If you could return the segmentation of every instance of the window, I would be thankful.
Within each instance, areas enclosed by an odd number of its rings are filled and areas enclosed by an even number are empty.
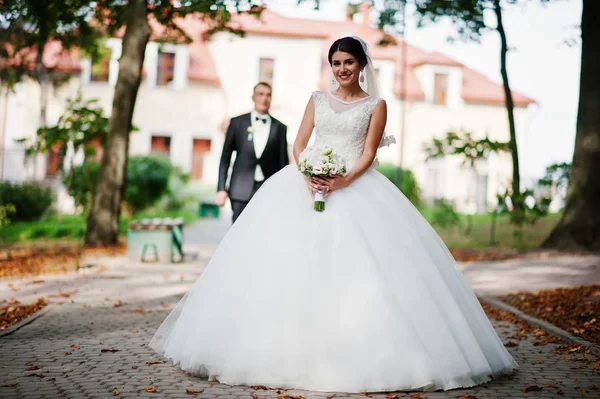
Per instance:
[[[274,59],[270,58],[260,58],[259,63],[259,82],[265,82],[272,85],[273,81],[274,69]]]
[[[192,160],[192,168],[191,175],[192,179],[197,180],[201,179],[203,177],[203,173],[204,159],[206,155],[210,153],[211,145],[211,141],[207,139],[193,139]]]
[[[64,149],[61,145],[57,145],[50,149],[47,154],[46,167],[47,165],[46,171],[46,175],[51,177],[57,176],[62,169],[64,161]]]
[[[447,101],[448,79],[448,74],[436,73],[434,80],[434,96],[433,100],[434,104],[441,105],[446,105]]]
[[[175,53],[159,51],[157,66],[157,86],[165,86],[172,82],[174,78]]]
[[[154,134],[151,138],[151,154],[156,155],[169,156],[170,152],[171,142],[171,137],[165,136],[154,136]]]
[[[97,82],[109,82],[109,69],[111,57],[111,50],[103,45],[100,45],[99,52],[100,56],[98,60],[92,65],[91,70],[90,81]]]

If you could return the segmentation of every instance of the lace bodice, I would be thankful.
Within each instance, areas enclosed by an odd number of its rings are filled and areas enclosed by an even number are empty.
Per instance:
[[[363,152],[367,131],[372,113],[375,107],[382,99],[378,97],[371,96],[350,102],[346,102],[336,97],[330,92],[315,91],[313,95],[315,110],[314,120],[315,124],[315,138],[314,145],[318,147],[330,147],[345,160],[347,168],[351,168],[354,163],[359,159]]]

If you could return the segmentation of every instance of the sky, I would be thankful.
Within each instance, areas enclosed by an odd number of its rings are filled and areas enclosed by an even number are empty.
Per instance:
[[[541,5],[539,1],[531,0],[519,5],[505,6],[504,23],[510,50],[507,63],[511,88],[534,99],[537,103],[530,109],[530,125],[528,129],[526,142],[521,155],[521,173],[524,179],[542,177],[547,165],[557,162],[571,162],[573,153],[579,91],[580,62],[581,52],[580,43],[569,46],[564,42],[579,38],[579,27],[582,9],[582,0],[559,0],[547,5]],[[413,6],[408,7],[406,41],[427,51],[439,51],[484,74],[494,81],[501,84],[500,65],[500,41],[496,30],[484,34],[480,43],[450,42],[446,39],[454,33],[451,23],[441,23],[417,29]],[[265,5],[274,11],[289,17],[340,20],[345,18],[345,0],[321,0],[321,11],[315,11],[313,2],[308,0],[298,7],[297,0],[267,0]],[[495,25],[495,16],[491,14],[485,17],[491,27]]]

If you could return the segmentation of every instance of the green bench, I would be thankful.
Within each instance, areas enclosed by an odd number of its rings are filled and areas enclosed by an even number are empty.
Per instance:
[[[183,218],[169,219],[171,218],[156,218],[154,219],[144,219],[130,223],[128,233],[128,257],[131,261],[152,262],[166,261],[173,262],[180,262],[184,260],[184,255],[182,247],[183,241],[183,228],[184,222]]]

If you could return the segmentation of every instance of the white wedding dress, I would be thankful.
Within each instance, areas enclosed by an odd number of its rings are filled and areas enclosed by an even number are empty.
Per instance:
[[[254,385],[336,392],[452,389],[480,384],[518,367],[488,320],[475,295],[463,278],[447,248],[432,228],[399,190],[372,167],[347,188],[333,192],[326,200],[325,212],[315,212],[305,181],[294,165],[290,165],[266,181],[224,238],[201,276],[160,327],[150,343],[151,347],[189,372],[232,385]],[[315,145],[331,147],[344,157],[350,169],[361,154],[372,110],[381,99],[372,96],[346,104],[328,92],[315,92]]]

